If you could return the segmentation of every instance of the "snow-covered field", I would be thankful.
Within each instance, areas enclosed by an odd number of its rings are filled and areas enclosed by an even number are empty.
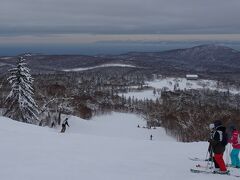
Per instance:
[[[182,90],[187,89],[206,89],[215,90],[225,92],[229,91],[225,88],[220,86],[221,85],[217,85],[217,81],[213,80],[200,79],[196,80],[188,80],[185,78],[161,78],[163,79],[158,79],[154,81],[147,82],[147,85],[158,89],[168,88],[169,91],[173,91],[174,90],[174,86],[176,86],[176,89]],[[236,94],[240,91],[232,87],[229,90],[230,93]]]
[[[1,145],[0,152],[1,156],[0,165],[0,177],[4,180],[85,180],[162,180],[174,180],[178,179],[185,180],[212,180],[235,179],[234,177],[219,175],[214,175],[196,174],[190,173],[189,168],[194,166],[195,162],[189,160],[188,157],[200,157],[205,158],[208,144],[204,142],[188,143],[181,143],[166,135],[163,129],[152,130],[141,128],[137,128],[137,125],[144,126],[144,121],[136,115],[119,113],[114,113],[97,117],[90,121],[86,121],[76,117],[69,117],[69,122],[70,128],[67,128],[66,133],[59,133],[59,129],[51,129],[20,123],[4,117],[0,117],[0,139]],[[153,134],[153,141],[149,140],[149,134]]]
[[[227,88],[221,87],[217,85],[217,81],[211,80],[206,80],[202,79],[196,80],[188,80],[185,78],[174,78],[166,77],[168,78],[157,79],[153,81],[146,82],[146,85],[150,87],[154,88],[159,91],[159,94],[158,92],[154,95],[152,90],[147,90],[125,93],[123,95],[128,98],[129,97],[133,97],[137,99],[149,99],[156,100],[156,98],[160,98],[160,92],[160,91],[164,89],[170,91],[174,91],[174,89],[182,90],[186,89],[206,89],[215,90],[223,92],[227,92],[228,90]],[[232,87],[229,89],[229,93],[236,94],[240,93],[238,89]]]
[[[113,64],[103,64],[98,66],[83,68],[77,68],[69,69],[65,69],[62,71],[69,72],[76,72],[89,70],[98,68],[109,67],[137,67],[132,65],[126,64],[115,64],[111,63]]]

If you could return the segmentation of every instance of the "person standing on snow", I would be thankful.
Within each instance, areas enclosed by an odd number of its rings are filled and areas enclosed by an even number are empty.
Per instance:
[[[211,146],[213,150],[214,155],[214,159],[216,163],[215,166],[216,170],[219,166],[220,170],[221,171],[216,171],[216,173],[226,174],[230,173],[229,172],[226,167],[225,163],[223,159],[223,155],[225,150],[225,146],[226,146],[228,142],[227,138],[226,129],[222,124],[223,123],[219,120],[215,120],[217,121],[214,121],[214,129],[213,136],[209,141]]]
[[[63,121],[62,126],[61,133],[64,133],[66,129],[66,124],[69,128],[70,127],[68,123],[68,118],[67,118]]]
[[[229,142],[231,143],[233,148],[230,155],[231,159],[231,166],[233,167],[240,168],[240,161],[239,156],[240,148],[239,137],[239,133],[237,129],[233,126],[234,125],[230,126],[231,136],[231,138]]]

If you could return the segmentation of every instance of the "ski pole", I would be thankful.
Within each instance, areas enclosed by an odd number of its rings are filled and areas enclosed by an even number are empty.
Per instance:
[[[209,156],[207,163],[207,168],[213,169],[213,150],[211,145],[208,146],[210,146],[209,149],[210,147],[209,152],[210,150],[209,154],[210,158]],[[211,164],[209,162],[211,159]],[[209,163],[210,164],[210,168],[209,165]]]
[[[207,163],[206,169],[208,169],[209,162],[208,153],[210,157],[209,148],[210,148],[210,144],[209,144],[206,155],[205,160],[208,158]]]

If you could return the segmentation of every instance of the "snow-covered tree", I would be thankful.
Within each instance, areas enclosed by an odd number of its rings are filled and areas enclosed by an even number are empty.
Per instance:
[[[33,86],[32,88],[33,79],[31,76],[29,68],[27,68],[24,57],[19,57],[17,61],[17,67],[14,68],[9,70],[10,74],[11,74],[8,80],[11,86],[11,90],[6,100],[6,105],[7,109],[5,113],[5,116],[7,116],[18,121],[25,122],[25,123],[38,124],[38,116],[39,110],[38,112],[38,107],[33,98],[34,93],[33,92]]]

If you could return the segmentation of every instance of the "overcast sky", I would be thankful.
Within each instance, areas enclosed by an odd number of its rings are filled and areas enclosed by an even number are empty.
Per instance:
[[[0,0],[0,39],[1,43],[9,43],[32,42],[38,40],[45,43],[48,42],[92,42],[102,40],[133,40],[136,36],[136,40],[160,39],[183,39],[189,37],[198,39],[204,38],[203,34],[208,34],[209,38],[220,38],[234,40],[240,40],[240,0]],[[163,34],[169,34],[164,37]]]

